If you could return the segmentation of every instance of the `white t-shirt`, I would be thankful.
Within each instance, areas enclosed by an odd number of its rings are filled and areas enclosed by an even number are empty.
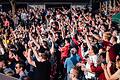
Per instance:
[[[89,58],[94,64],[94,66],[97,66],[97,55],[91,55],[93,56],[89,56]],[[93,77],[95,77],[95,73],[87,72],[85,72],[85,77],[86,79],[90,78],[91,79]],[[85,66],[86,69],[90,69],[90,64],[87,62]]]

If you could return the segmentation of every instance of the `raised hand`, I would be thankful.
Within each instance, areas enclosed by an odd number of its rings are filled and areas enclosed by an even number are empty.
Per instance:
[[[107,67],[105,64],[101,63],[101,66],[103,70],[108,68]]]
[[[32,45],[33,41],[29,41],[28,44],[29,48],[32,48]]]

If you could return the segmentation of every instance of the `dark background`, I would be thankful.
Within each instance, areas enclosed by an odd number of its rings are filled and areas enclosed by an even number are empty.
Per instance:
[[[16,0],[14,1],[21,2],[76,2],[85,3],[86,1],[86,3],[90,1],[91,0]],[[5,2],[10,0],[0,0],[1,2]]]

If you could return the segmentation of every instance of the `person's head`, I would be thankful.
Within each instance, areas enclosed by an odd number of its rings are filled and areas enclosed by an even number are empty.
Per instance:
[[[117,43],[117,37],[113,36],[112,36],[110,40],[111,43],[115,43],[113,42]]]
[[[113,36],[117,36],[117,30],[114,30],[112,34]]]
[[[70,43],[70,39],[69,38],[65,38],[65,43]]]
[[[76,48],[72,48],[70,51],[70,53],[74,55],[74,54],[78,53],[77,52]]]
[[[88,37],[90,42],[93,43],[93,39],[94,40],[92,36],[90,36]]]
[[[120,69],[120,56],[117,56],[116,59],[116,68],[119,69]]]
[[[80,32],[79,35],[77,37],[79,42],[82,42],[83,38],[82,34]]]
[[[8,56],[10,60],[13,60],[14,58],[14,54],[12,50],[9,50],[9,55]]]
[[[97,50],[96,46],[92,46],[92,47],[93,48],[89,49],[88,53],[89,51],[89,55],[96,54],[97,54],[98,51]]]
[[[15,66],[16,75],[17,74],[21,73],[20,72],[25,70],[25,64],[21,63],[23,62],[18,62]]]
[[[103,52],[101,53],[100,54],[98,57],[97,63],[98,65],[102,63],[103,62],[105,62],[106,57],[106,53]]]
[[[111,37],[111,33],[110,32],[107,32],[103,33],[103,40],[108,41],[109,41]]]
[[[39,58],[41,61],[45,60],[45,61],[49,59],[50,55],[50,52],[48,51],[44,51],[44,53],[38,53],[39,57]]]
[[[71,69],[70,72],[70,79],[73,80],[78,78],[79,74],[79,72],[78,67],[75,67]]]

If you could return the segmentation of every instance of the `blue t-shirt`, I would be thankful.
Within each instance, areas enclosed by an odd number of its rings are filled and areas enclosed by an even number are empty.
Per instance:
[[[74,54],[76,55],[71,55],[70,57],[66,58],[64,65],[64,69],[65,67],[67,69],[67,73],[69,73],[72,68],[80,61],[80,56],[79,58],[78,54]]]

